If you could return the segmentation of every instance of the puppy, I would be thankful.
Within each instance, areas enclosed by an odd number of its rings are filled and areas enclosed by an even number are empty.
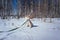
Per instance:
[[[32,28],[33,24],[30,19],[29,16],[24,17],[27,19],[27,27],[28,27]]]

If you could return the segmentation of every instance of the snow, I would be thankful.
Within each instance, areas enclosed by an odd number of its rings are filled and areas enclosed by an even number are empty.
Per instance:
[[[34,25],[35,26],[31,28],[26,26],[26,24],[25,24],[22,26],[21,25],[27,20],[23,18],[19,18],[21,19],[0,19],[0,31],[7,31],[14,28],[18,27],[22,27],[18,29],[14,31],[8,32],[6,32],[0,33],[0,40],[60,40],[60,18],[52,18],[52,23],[49,22],[49,18],[47,18],[46,22],[45,22],[39,18],[35,18],[31,20]]]

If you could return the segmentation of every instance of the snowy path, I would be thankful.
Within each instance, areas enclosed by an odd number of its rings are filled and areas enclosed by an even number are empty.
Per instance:
[[[31,28],[25,26],[27,25],[25,25],[18,29],[14,31],[10,32],[8,32],[0,33],[0,40],[60,40],[60,18],[59,20],[55,19],[54,19],[53,23],[44,22],[39,19],[33,19],[32,21],[35,26],[38,26],[36,27]],[[15,27],[20,27],[20,25],[26,20],[22,19],[15,19],[5,20],[7,19],[3,20],[0,19],[0,31],[6,31],[10,29],[17,28]],[[48,21],[48,20],[47,19],[47,21]],[[24,28],[23,29],[23,27],[24,27]]]

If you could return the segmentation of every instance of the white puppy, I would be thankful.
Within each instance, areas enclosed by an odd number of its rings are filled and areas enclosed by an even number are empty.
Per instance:
[[[27,21],[27,27],[31,27],[30,28],[34,25],[33,24],[30,19],[29,17],[25,17],[25,18]]]

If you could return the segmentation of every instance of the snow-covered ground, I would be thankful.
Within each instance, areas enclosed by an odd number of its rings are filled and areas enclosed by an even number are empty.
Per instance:
[[[31,27],[26,27],[26,25],[25,23],[22,27],[21,25],[25,22],[23,21],[26,21],[26,19],[22,18],[18,19],[0,19],[0,40],[60,40],[60,18],[52,18],[52,22],[50,24],[49,19],[48,17],[46,21],[47,22],[42,22],[44,21],[39,18],[37,18],[39,19],[35,18],[31,20],[34,25],[34,27],[30,28]],[[15,28],[17,27],[21,27],[19,29],[9,32],[4,32]],[[1,34],[1,31],[5,31],[3,32]]]

